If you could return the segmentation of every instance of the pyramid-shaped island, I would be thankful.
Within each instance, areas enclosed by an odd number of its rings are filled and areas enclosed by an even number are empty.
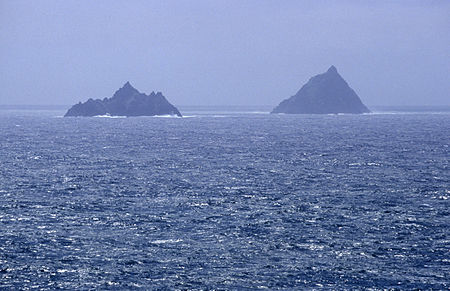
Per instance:
[[[136,90],[128,81],[123,87],[116,91],[111,98],[97,99],[90,99],[83,103],[78,103],[70,108],[65,115],[65,117],[76,116],[97,116],[101,115],[124,116],[144,116],[167,115],[175,115],[181,117],[183,117],[177,108],[168,102],[161,92],[152,92],[149,96]]]
[[[305,114],[326,114],[349,113],[356,114],[369,113],[370,111],[361,101],[355,92],[339,74],[333,65],[325,73],[314,76],[293,96],[281,102],[277,107],[273,109],[272,113]]]

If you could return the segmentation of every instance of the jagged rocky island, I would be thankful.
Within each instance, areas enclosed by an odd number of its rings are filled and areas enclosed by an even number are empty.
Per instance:
[[[325,73],[314,76],[293,96],[281,102],[277,107],[273,109],[272,113],[305,114],[326,114],[349,113],[356,114],[369,113],[370,111],[361,101],[355,92],[339,74],[333,65]]]
[[[167,115],[175,115],[181,117],[182,116],[178,109],[167,101],[161,92],[152,92],[149,96],[136,90],[128,81],[123,87],[116,91],[111,98],[97,99],[90,99],[83,103],[78,103],[70,108],[65,115],[65,117],[76,116],[97,116],[101,115],[124,116],[144,116]]]

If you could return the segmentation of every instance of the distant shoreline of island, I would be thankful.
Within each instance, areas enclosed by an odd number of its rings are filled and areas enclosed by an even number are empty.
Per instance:
[[[238,112],[270,112],[274,105],[262,105],[258,106],[244,105],[186,105],[177,105],[178,108],[183,111],[215,111]],[[409,106],[393,105],[378,105],[376,106],[368,106],[374,113],[381,112],[450,112],[450,105],[414,105]],[[0,105],[0,110],[48,110],[55,111],[66,110],[72,106],[70,105]]]

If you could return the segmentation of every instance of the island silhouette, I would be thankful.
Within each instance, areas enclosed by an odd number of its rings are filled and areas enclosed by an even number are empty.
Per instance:
[[[108,115],[117,116],[145,116],[168,115],[182,116],[178,109],[174,106],[165,98],[161,92],[153,92],[148,95],[140,92],[136,89],[127,81],[123,86],[123,87],[116,91],[111,98],[97,99],[90,99],[83,103],[79,103],[72,106],[65,115],[65,117],[78,116],[83,116],[87,117],[92,116]]]
[[[293,96],[281,102],[278,106],[273,109],[272,113],[303,114],[326,114],[349,113],[356,114],[367,113],[371,112],[362,102],[359,97],[355,92],[339,74],[333,65],[325,73],[314,76]]]

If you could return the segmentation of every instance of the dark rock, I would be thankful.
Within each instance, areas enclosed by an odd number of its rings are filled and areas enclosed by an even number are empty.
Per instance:
[[[347,83],[339,74],[333,65],[326,72],[313,77],[293,96],[281,102],[272,112],[273,113],[306,114],[326,114],[349,113],[357,114],[364,113],[369,113],[370,111],[361,101],[357,94],[351,89]]]
[[[72,116],[89,116],[106,115],[108,114],[114,116],[143,116],[166,115],[176,115],[180,117],[182,116],[178,109],[168,102],[161,92],[156,93],[152,92],[149,96],[140,92],[133,87],[128,81],[123,87],[116,91],[114,95],[110,98],[98,99],[95,100],[91,99],[83,103],[78,103],[70,108],[65,115],[65,117]]]

